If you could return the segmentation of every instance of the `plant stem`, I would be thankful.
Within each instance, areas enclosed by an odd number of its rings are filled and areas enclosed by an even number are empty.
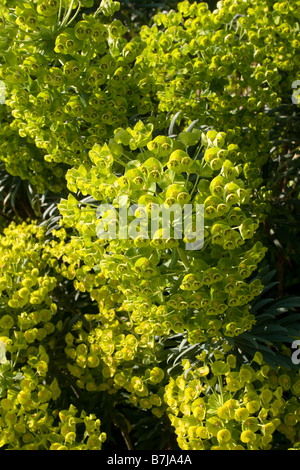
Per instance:
[[[189,266],[189,261],[186,255],[185,250],[179,247],[177,249],[181,260],[187,271],[188,269],[189,271],[190,264]]]

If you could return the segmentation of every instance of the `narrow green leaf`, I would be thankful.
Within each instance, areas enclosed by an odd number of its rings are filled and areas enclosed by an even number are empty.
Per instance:
[[[174,134],[174,129],[176,122],[176,121],[179,116],[181,112],[182,111],[178,111],[174,116],[172,119],[169,127],[168,134],[169,137]]]

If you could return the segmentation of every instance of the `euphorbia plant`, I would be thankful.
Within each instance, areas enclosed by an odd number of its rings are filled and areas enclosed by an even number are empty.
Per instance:
[[[287,373],[287,347],[279,347],[278,368],[267,365],[261,352],[273,352],[273,341],[297,336],[299,326],[280,307],[257,318],[253,301],[260,297],[263,287],[259,271],[267,249],[261,241],[261,228],[269,208],[270,192],[263,186],[264,166],[274,154],[269,132],[276,121],[269,109],[278,107],[295,77],[299,63],[297,37],[299,14],[293,4],[265,0],[262,5],[256,2],[224,0],[212,13],[204,3],[179,2],[177,11],[156,14],[153,27],[146,26],[130,40],[126,27],[116,15],[121,4],[104,0],[97,7],[92,0],[26,0],[19,2],[1,2],[1,77],[6,87],[6,103],[2,110],[1,157],[10,173],[29,179],[39,193],[49,189],[70,192],[58,203],[59,223],[51,233],[35,223],[11,224],[0,238],[2,308],[1,316],[0,446],[7,448],[46,449],[100,449],[107,436],[99,429],[107,397],[113,415],[118,404],[162,422],[168,417],[181,449],[270,449],[279,438],[286,447],[299,441],[299,374],[292,366]],[[283,323],[270,329],[267,324],[278,316]],[[289,45],[288,57],[284,57],[284,39]],[[270,301],[261,299],[260,306]]]
[[[58,260],[50,254],[52,249],[59,253],[60,242],[45,243],[45,230],[36,224],[25,222],[19,225],[13,223],[5,229],[0,238],[0,252],[1,262],[0,275],[1,307],[0,324],[0,447],[8,449],[38,450],[49,449],[100,449],[107,436],[100,429],[100,419],[83,411],[80,414],[72,402],[59,401],[65,387],[70,391],[66,374],[67,368],[63,350],[65,343],[61,333],[66,317],[60,317],[57,299],[59,284],[62,289],[61,298],[65,296],[67,291],[63,286],[66,278],[57,275],[55,268]],[[66,380],[61,382],[62,374]],[[63,341],[59,347],[60,337]],[[82,435],[82,426],[85,431]]]
[[[77,288],[88,292],[98,306],[99,314],[86,315],[89,326],[79,322],[73,334],[68,334],[66,353],[73,363],[68,368],[77,378],[77,385],[87,391],[107,391],[110,395],[125,391],[131,403],[141,409],[151,410],[158,418],[167,413],[175,430],[181,449],[272,449],[273,435],[279,433],[297,443],[298,433],[296,403],[299,392],[297,372],[272,369],[264,363],[262,353],[254,356],[261,369],[253,368],[246,362],[241,365],[231,353],[234,342],[230,341],[251,330],[256,320],[249,309],[252,300],[260,294],[262,285],[259,279],[252,279],[267,249],[255,238],[259,223],[251,203],[252,185],[243,171],[243,157],[237,145],[232,142],[233,135],[211,129],[189,129],[176,136],[158,134],[153,138],[153,126],[138,122],[134,128],[116,129],[113,139],[103,145],[95,144],[89,153],[90,162],[67,172],[68,187],[73,194],[59,204],[63,226],[71,233],[71,239],[66,238],[65,261],[69,266],[67,274]],[[153,233],[148,225],[143,231],[143,236],[105,237],[112,225],[122,222],[118,212],[122,197],[126,198],[128,206],[139,203],[129,219],[129,223],[139,218],[143,210],[149,213],[155,204],[170,207],[176,203],[184,210],[185,204],[191,203],[195,217],[196,203],[204,205],[204,244],[200,250],[187,250],[186,239],[181,240],[171,236],[165,237],[163,230]],[[191,351],[192,362],[183,362],[185,371],[181,376],[176,368],[167,365],[174,353],[167,342],[177,335],[182,338],[183,355]],[[294,428],[289,434],[289,421]],[[176,226],[174,218],[170,229]]]
[[[102,1],[94,13],[85,13],[85,9],[93,6],[94,2],[71,1],[33,2],[25,0],[21,2],[15,2],[8,8],[6,4],[1,6],[1,78],[6,86],[6,106],[11,115],[8,121],[11,128],[19,135],[17,144],[21,141],[38,148],[29,165],[23,163],[22,155],[15,154],[18,158],[11,161],[11,154],[6,152],[5,143],[1,143],[7,167],[23,178],[29,178],[42,189],[49,189],[59,192],[62,187],[62,179],[59,183],[51,180],[49,173],[53,173],[54,181],[58,171],[57,164],[63,169],[65,165],[78,166],[87,156],[88,151],[95,143],[112,136],[114,128],[127,124],[129,118],[138,112],[142,114],[149,113],[153,106],[149,98],[148,84],[144,80],[144,73],[141,67],[135,67],[135,59],[144,46],[138,36],[128,40],[124,36],[128,29],[112,15],[121,8],[118,2]]]
[[[59,204],[63,226],[71,232],[71,239],[66,246],[65,258],[73,273],[75,287],[88,291],[99,307],[99,315],[91,317],[102,345],[102,337],[105,344],[98,349],[97,365],[103,361],[103,375],[110,377],[105,386],[119,387],[119,376],[126,364],[128,378],[122,384],[127,389],[132,372],[143,378],[150,364],[158,366],[163,356],[163,339],[174,333],[186,333],[189,344],[205,342],[217,337],[227,344],[226,339],[250,329],[255,319],[249,312],[249,302],[261,292],[260,280],[247,282],[264,256],[265,249],[260,242],[253,240],[258,225],[248,203],[251,192],[247,180],[241,174],[238,148],[226,140],[226,133],[210,130],[203,132],[197,129],[180,133],[177,138],[158,134],[153,139],[153,126],[139,122],[132,128],[115,130],[114,138],[103,145],[95,144],[89,153],[90,161],[68,171],[66,178],[68,187],[73,193]],[[125,231],[118,211],[122,198],[126,197],[128,207],[138,203],[127,222],[139,221],[142,210],[148,214],[151,222],[151,211],[156,205],[171,209],[175,203],[183,211],[186,204],[190,204],[195,222],[197,205],[203,205],[204,221],[200,250],[187,249],[188,242],[200,235],[192,230],[179,239],[175,237],[176,219],[170,219],[170,230],[168,236],[160,224],[155,234],[151,230],[150,224],[134,236],[129,233],[125,236],[105,237],[105,231],[114,224]],[[94,371],[84,361],[80,378],[82,386],[89,386]],[[123,349],[128,336],[133,346]],[[153,340],[161,337],[162,343]],[[128,390],[133,392],[131,385]]]
[[[295,373],[290,374],[283,370],[277,372],[262,362],[262,357],[259,352],[254,356],[251,364],[247,364],[237,367],[235,356],[228,354],[225,361],[222,352],[214,350],[207,354],[203,352],[199,358],[199,367],[192,367],[188,360],[182,361],[183,373],[175,378],[171,378],[169,383],[166,387],[164,397],[168,405],[168,413],[177,435],[177,439],[181,448],[187,450],[268,450],[273,448],[273,442],[278,432],[282,433],[293,441],[299,439],[299,410],[297,404],[297,400],[299,396],[299,374]]]
[[[292,94],[292,84],[297,79],[299,71],[299,42],[297,37],[299,25],[299,9],[297,3],[265,1],[261,2],[252,2],[224,0],[217,3],[217,8],[211,12],[206,3],[183,1],[178,4],[178,8],[167,12],[159,12],[154,18],[153,24],[142,26],[140,35],[146,47],[136,61],[148,68],[155,79],[158,110],[172,115],[181,110],[181,120],[183,125],[197,119],[199,125],[210,125],[225,132],[233,128],[236,133],[236,140],[247,164],[247,170],[254,184],[272,146],[269,141],[268,134],[275,122],[274,117],[268,111],[279,106],[285,100],[288,93]]]

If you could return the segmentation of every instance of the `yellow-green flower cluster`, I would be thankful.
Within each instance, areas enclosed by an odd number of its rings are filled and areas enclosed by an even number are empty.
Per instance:
[[[138,61],[151,70],[157,84],[158,109],[164,112],[174,113],[180,110],[187,120],[199,119],[200,124],[211,124],[224,130],[228,127],[242,126],[249,140],[245,141],[245,147],[250,146],[255,150],[257,138],[260,146],[265,142],[261,129],[268,129],[272,122],[266,114],[266,108],[274,108],[280,104],[283,87],[290,90],[299,68],[299,42],[297,34],[297,25],[299,21],[299,4],[286,2],[230,0],[219,1],[215,10],[211,11],[205,2],[191,2],[187,0],[179,3],[176,11],[160,12],[155,16],[153,25],[142,27],[140,36],[147,45]]]
[[[0,341],[2,353],[0,363],[0,446],[9,449],[100,449],[106,435],[100,432],[100,420],[83,412],[77,417],[77,410],[72,406],[66,410],[57,408],[57,401],[61,394],[60,384],[62,371],[66,365],[65,354],[59,354],[60,333],[65,319],[59,318],[59,313],[56,290],[60,280],[57,257],[62,247],[62,243],[46,241],[44,229],[33,223],[24,223],[18,225],[12,224],[6,228],[0,238],[0,309]],[[81,422],[86,428],[85,439],[77,438],[76,431]],[[65,346],[64,337],[61,345]],[[51,255],[52,250],[56,256]]]
[[[149,114],[153,107],[141,67],[135,66],[135,59],[144,47],[138,36],[129,40],[124,38],[127,29],[120,20],[114,19],[112,14],[120,8],[119,2],[103,1],[95,13],[85,14],[83,9],[94,2],[53,1],[33,2],[24,0],[8,6],[4,4],[0,7],[1,29],[0,37],[1,45],[0,51],[1,61],[0,79],[5,83],[6,105],[9,115],[7,127],[1,139],[0,151],[9,171],[31,181],[42,191],[48,189],[59,192],[63,185],[64,166],[78,166],[87,156],[88,151],[94,143],[110,137],[115,127],[126,125],[129,118],[136,113]],[[15,135],[12,142],[6,140],[7,130]],[[83,15],[79,20],[79,10]]]
[[[69,170],[66,176],[70,196],[60,201],[59,208],[62,216],[60,233],[66,244],[61,255],[64,263],[57,268],[62,275],[74,280],[74,287],[82,292],[88,292],[98,307],[98,312],[87,314],[74,325],[74,333],[67,335],[65,352],[68,358],[68,369],[77,379],[77,385],[83,389],[115,393],[122,388],[128,392],[131,401],[138,406],[148,408],[158,415],[163,412],[162,390],[149,377],[159,367],[164,348],[163,342],[172,333],[186,333],[190,344],[201,343],[217,337],[226,344],[229,338],[250,330],[255,321],[249,310],[249,302],[260,293],[262,286],[259,280],[248,281],[264,256],[265,249],[260,242],[253,240],[258,224],[248,207],[251,190],[245,175],[241,172],[243,157],[237,146],[228,141],[225,133],[212,130],[205,133],[198,130],[181,132],[177,138],[163,135],[153,136],[154,126],[140,121],[133,127],[115,129],[113,138],[103,145],[95,144],[89,153],[90,161]],[[183,210],[185,202],[190,202],[195,216],[196,204],[204,204],[204,246],[202,250],[190,251],[184,246],[188,239],[179,240],[172,236],[165,238],[161,227],[152,237],[150,227],[142,235],[120,240],[117,232],[114,240],[99,236],[100,223],[105,231],[115,220],[117,228],[119,200],[123,197],[128,197],[128,205],[140,204],[139,208],[150,213],[155,204],[170,207],[175,203]],[[137,220],[140,215],[138,209],[127,218],[129,222]],[[99,209],[103,203],[112,205],[113,211],[107,207],[101,217]],[[71,236],[68,240],[66,230],[71,230]],[[159,404],[154,406],[153,395]]]
[[[66,227],[75,227],[76,233],[66,250],[74,253],[69,258],[70,264],[81,258],[90,277],[85,286],[94,299],[101,301],[114,295],[120,305],[127,311],[132,311],[146,303],[149,313],[156,302],[166,310],[164,322],[165,328],[178,332],[186,330],[190,332],[190,340],[204,340],[207,335],[233,336],[250,328],[254,320],[249,314],[247,305],[261,291],[260,281],[246,282],[264,256],[265,249],[260,242],[251,242],[260,221],[247,208],[251,192],[248,181],[241,172],[242,156],[237,146],[226,142],[226,133],[211,130],[204,134],[199,131],[183,132],[176,138],[159,135],[152,139],[153,126],[138,122],[134,128],[117,129],[113,139],[103,145],[95,144],[89,153],[91,161],[68,171],[66,178],[69,190],[93,197],[93,203],[82,203],[72,194],[58,205]],[[117,232],[112,240],[99,236],[99,227],[109,228],[113,223],[119,228],[117,208],[121,197],[128,197],[128,205],[139,204],[141,208],[129,215],[129,222],[137,220],[142,210],[146,211],[151,219],[151,208],[156,205],[170,208],[174,203],[183,208],[186,202],[191,204],[195,220],[196,204],[204,206],[204,246],[202,250],[188,251],[182,243],[189,240],[185,231],[183,240],[176,239],[173,233],[174,223],[167,238],[161,226],[151,235],[150,224],[142,233],[126,239],[120,239]],[[100,218],[99,209],[103,203],[112,204],[114,211],[108,209]],[[82,287],[82,267],[75,285]],[[144,318],[145,314],[130,313],[130,318]],[[174,294],[171,288],[177,281],[178,289]],[[155,314],[154,321],[161,328]]]
[[[300,380],[299,373],[288,374],[283,370],[276,371],[265,364],[261,360],[260,353],[254,357],[254,363],[236,367],[236,357],[228,354],[226,358],[219,356],[213,359],[202,357],[198,366],[192,367],[188,360],[183,361],[184,372],[175,378],[171,378],[165,389],[164,399],[168,405],[167,413],[175,430],[179,447],[184,450],[265,450],[272,449],[274,435],[284,434],[291,443],[299,442],[300,432],[300,418],[298,405]],[[255,363],[257,357],[259,366]]]
[[[61,393],[56,378],[48,385],[42,382],[30,367],[23,367],[20,373],[12,369],[11,364],[3,363],[0,372],[8,385],[7,390],[2,390],[0,402],[0,447],[9,450],[100,450],[106,439],[106,434],[100,431],[101,420],[93,415],[88,415],[83,411],[79,416],[76,408],[72,405],[67,409],[51,409],[51,403],[58,399]],[[80,427],[85,426],[84,438],[82,438]]]
[[[258,272],[266,252],[259,229],[268,212],[272,194],[263,184],[263,166],[272,158],[270,129],[274,126],[278,106],[292,106],[292,82],[296,80],[299,67],[299,2],[273,1],[223,0],[211,12],[206,3],[182,1],[176,10],[156,14],[153,26],[145,26],[132,39],[123,23],[113,14],[121,8],[118,2],[102,0],[97,10],[93,0],[2,0],[0,10],[0,79],[4,81],[6,103],[0,105],[0,157],[9,173],[30,181],[36,191],[65,191],[58,205],[60,221],[50,235],[37,222],[11,223],[0,236],[0,447],[5,449],[48,450],[100,450],[106,438],[98,415],[106,397],[113,407],[120,399],[160,420],[168,417],[176,433],[178,445],[182,450],[268,450],[276,446],[277,436],[287,447],[300,441],[299,410],[300,381],[299,370],[269,367],[258,351],[251,362],[235,356],[235,346],[247,336],[257,321],[249,306],[264,289]],[[90,396],[97,401],[94,414],[86,404]],[[188,226],[184,217],[187,206],[191,211]],[[70,392],[80,406],[70,405]],[[284,148],[284,130],[277,151]]]

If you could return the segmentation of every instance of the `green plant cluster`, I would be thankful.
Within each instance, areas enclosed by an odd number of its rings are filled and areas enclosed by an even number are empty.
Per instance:
[[[263,1],[265,2],[249,2],[225,0],[218,3],[218,9],[210,12],[207,3],[183,1],[178,6],[178,11],[172,10],[167,13],[158,13],[154,18],[154,24],[150,27],[146,25],[141,28],[141,36],[147,46],[138,60],[149,67],[156,78],[158,89],[159,109],[168,113],[174,113],[180,108],[186,120],[198,119],[200,123],[224,129],[239,126],[253,133],[253,138],[248,137],[249,141],[244,142],[250,152],[255,149],[255,136],[263,152],[264,135],[263,130],[271,127],[272,121],[265,113],[265,107],[274,108],[281,104],[283,87],[286,92],[291,89],[292,82],[297,78],[299,63],[299,50],[298,29],[295,25],[299,19],[298,3]]]
[[[183,374],[171,379],[165,390],[165,399],[168,405],[168,410],[171,421],[176,431],[180,448],[187,450],[270,450],[278,430],[291,440],[299,439],[299,408],[298,404],[300,389],[300,383],[299,374],[289,374],[284,371],[276,372],[268,366],[263,363],[261,354],[257,352],[253,359],[253,364],[258,363],[260,367],[255,369],[251,364],[244,364],[240,367],[236,368],[236,357],[228,354],[225,361],[223,355],[218,352],[213,359],[206,354],[202,355],[199,366],[193,368],[187,359],[183,361]]]
[[[177,140],[160,135],[152,139],[152,125],[145,126],[140,122],[132,129],[116,129],[114,141],[101,147],[97,143],[90,152],[91,163],[69,170],[66,177],[70,191],[80,190],[86,196],[92,196],[92,203],[78,201],[72,194],[58,206],[63,216],[61,223],[65,228],[76,228],[76,233],[64,248],[63,258],[69,268],[63,266],[60,273],[74,280],[74,288],[90,293],[91,299],[98,303],[100,313],[84,316],[90,322],[87,332],[85,323],[79,322],[77,335],[68,334],[66,353],[74,362],[70,369],[78,379],[81,387],[91,390],[124,387],[136,403],[151,409],[151,394],[147,384],[158,383],[164,378],[164,372],[158,367],[164,352],[163,344],[158,344],[169,334],[186,332],[190,345],[212,338],[232,337],[250,329],[256,319],[249,312],[249,302],[260,293],[262,286],[259,280],[246,281],[264,256],[265,247],[251,241],[257,226],[237,204],[243,205],[249,197],[243,180],[238,180],[239,173],[232,154],[233,163],[224,157],[230,153],[225,149],[225,136],[213,130],[202,136],[200,147],[207,145],[205,161],[193,160],[188,154],[188,143],[196,143],[201,135],[197,132],[182,132]],[[115,206],[123,195],[129,197],[131,205],[137,201],[141,206],[129,217],[139,225],[139,210],[150,210],[156,204],[164,204],[168,207],[179,201],[178,205],[189,201],[195,206],[198,200],[205,205],[205,250],[199,255],[199,251],[186,252],[184,244],[172,236],[164,239],[161,226],[151,237],[150,226],[140,228],[144,234],[122,240],[109,240],[96,236],[100,225],[107,228],[119,214],[109,211],[98,217],[99,201],[108,203],[109,198]],[[193,197],[195,185],[199,188],[198,180],[193,184],[183,177],[176,165],[187,171],[190,176],[210,175],[210,179],[202,178],[202,191]],[[222,154],[223,162],[221,169],[213,171],[208,155],[217,149]],[[79,335],[83,342],[80,347],[74,347]],[[103,385],[99,369],[107,380]],[[226,167],[227,177],[220,175]],[[138,140],[131,136],[138,132]],[[155,378],[157,372],[160,378]]]
[[[279,241],[269,243],[279,223],[273,215],[279,205],[292,208],[288,221],[292,225],[296,221],[299,137],[296,123],[299,106],[291,100],[295,80],[299,77],[299,2],[231,0],[220,1],[213,11],[207,3],[183,1],[170,11],[160,11],[145,25],[135,17],[136,3],[123,12],[121,3],[108,0],[2,0],[0,8],[0,78],[5,86],[5,104],[0,104],[0,184],[2,200],[0,246],[0,449],[98,450],[115,446],[154,448],[158,445],[186,450],[263,450],[300,447],[299,368],[291,359],[291,342],[300,337],[299,297],[266,298],[265,293],[277,287],[272,280]],[[168,444],[150,442],[154,432],[164,437]],[[165,226],[161,210],[171,218]],[[125,206],[127,223],[121,218]],[[134,9],[129,22],[128,9]]]
[[[240,145],[240,150],[244,155],[245,169],[253,182],[259,182],[260,170],[267,160],[273,146],[269,138],[270,129],[275,128],[276,120],[274,114],[267,112],[271,109],[277,109],[282,103],[286,108],[287,100],[291,103],[292,85],[299,76],[299,7],[297,3],[266,1],[262,2],[226,1],[218,2],[216,10],[210,11],[206,3],[185,1],[178,4],[178,11],[160,12],[154,18],[154,24],[150,26],[146,25],[141,28],[141,37],[147,46],[137,61],[151,70],[151,75],[155,77],[158,110],[172,116],[180,109],[181,115],[179,119],[188,124],[197,119],[197,125],[208,125],[225,132],[234,128],[236,135],[236,143]]]
[[[209,131],[201,136],[200,132],[182,132],[177,139],[159,135],[152,140],[152,126],[145,126],[140,122],[132,129],[116,129],[114,141],[101,147],[96,144],[90,152],[91,163],[69,170],[66,176],[68,188],[75,193],[79,189],[84,196],[92,196],[94,202],[81,204],[71,193],[67,200],[60,201],[59,209],[63,216],[62,223],[65,227],[74,227],[76,231],[69,248],[76,256],[68,262],[76,264],[81,258],[86,266],[86,271],[97,271],[97,276],[116,287],[110,292],[121,291],[124,306],[128,304],[139,322],[145,319],[143,314],[134,313],[139,307],[139,302],[147,302],[146,317],[153,303],[163,308],[166,321],[158,317],[154,307],[154,320],[160,332],[162,323],[166,331],[188,331],[190,340],[194,341],[218,334],[232,336],[250,328],[254,320],[249,314],[247,305],[260,291],[262,286],[258,280],[246,282],[264,256],[265,250],[261,243],[252,241],[257,225],[254,216],[246,206],[250,195],[246,180],[239,178],[238,147],[232,144],[225,144],[225,134]],[[194,214],[189,226],[183,228],[183,241],[175,239],[176,223],[171,221],[169,239],[164,233],[158,213],[158,229],[151,235],[151,225],[147,220],[144,228],[141,211],[151,212],[156,207],[164,205],[172,210],[174,204],[181,209],[185,203],[190,203]],[[140,230],[133,236],[129,233],[127,239],[107,240],[98,236],[100,229],[110,227],[112,223],[118,224],[118,214],[108,209],[100,218],[97,201],[108,204],[109,200],[116,207],[121,197],[127,197],[129,206],[137,205],[129,216],[132,224]],[[187,251],[185,245],[193,235],[193,226],[197,204],[204,204],[204,249]],[[88,287],[95,299],[103,299],[102,293],[107,287],[94,288],[90,281]],[[200,137],[200,142],[193,155],[189,156],[189,143],[196,143]],[[197,159],[200,149],[204,149],[204,159]],[[139,132],[139,142],[131,138],[135,132]],[[78,267],[81,277],[82,267]],[[129,149],[137,147],[135,152]]]
[[[127,125],[128,119],[136,113],[145,114],[152,110],[152,104],[148,94],[152,86],[145,78],[141,66],[135,66],[134,60],[144,47],[138,36],[126,38],[127,29],[120,21],[111,17],[120,7],[120,3],[103,1],[94,13],[84,13],[84,6],[91,7],[94,2],[62,2],[55,0],[51,2],[15,2],[15,8],[2,7],[1,24],[2,64],[0,78],[6,83],[6,105],[9,113],[7,127],[2,128],[2,154],[8,171],[32,181],[43,192],[46,188],[59,193],[63,186],[65,166],[77,166],[86,158],[88,150],[97,142],[110,137],[115,127]],[[13,136],[10,140],[15,149],[10,148],[8,153],[6,138],[11,132]],[[30,151],[28,145],[36,150]]]
[[[11,126],[11,121],[8,115],[2,120],[1,131],[1,153],[0,158],[4,165],[6,170],[10,175],[19,177],[24,181],[29,180],[32,185],[41,193],[45,191],[45,186],[57,192],[61,191],[64,171],[56,165],[52,163],[47,163],[44,159],[44,154],[36,147],[34,143],[28,141],[20,136],[17,130]],[[41,178],[41,174],[48,174],[47,183]]]
[[[0,341],[1,349],[0,367],[1,371],[0,382],[0,445],[10,449],[100,449],[106,437],[100,430],[100,419],[83,411],[78,417],[77,409],[71,404],[67,409],[55,408],[55,404],[61,395],[61,391],[57,377],[64,366],[63,359],[59,362],[59,339],[63,324],[58,314],[59,309],[55,291],[59,282],[57,274],[53,269],[58,260],[51,255],[51,246],[45,242],[44,228],[25,222],[20,225],[12,224],[5,229],[0,244],[1,267],[0,271],[1,295]]]

